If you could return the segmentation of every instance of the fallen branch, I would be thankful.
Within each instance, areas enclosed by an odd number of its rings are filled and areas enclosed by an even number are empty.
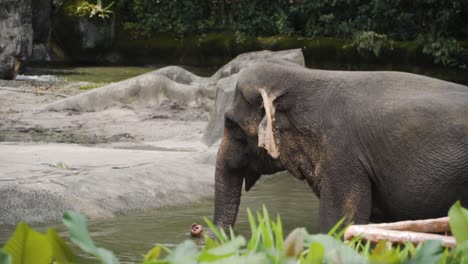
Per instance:
[[[453,236],[446,236],[434,234],[422,233],[407,231],[388,230],[371,226],[361,225],[355,225],[347,228],[344,237],[346,242],[350,240],[357,236],[361,236],[362,240],[370,241],[374,243],[378,243],[379,241],[384,240],[388,241],[392,243],[400,244],[404,244],[408,242],[411,242],[415,244],[418,244],[428,240],[440,240],[443,246],[452,248],[456,246],[456,242]]]
[[[0,87],[0,90],[4,90],[16,92],[31,93],[43,95],[51,95],[63,97],[69,97],[68,95],[57,93],[50,92],[38,91],[31,90],[21,89],[10,87]]]
[[[449,218],[447,217],[442,217],[442,218],[419,220],[403,221],[391,223],[371,224],[365,226],[372,227],[389,230],[411,231],[415,232],[432,233],[442,233],[450,231]]]

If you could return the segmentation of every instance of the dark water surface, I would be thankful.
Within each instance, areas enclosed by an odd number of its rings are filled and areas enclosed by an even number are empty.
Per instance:
[[[205,216],[211,219],[213,214],[213,201],[209,199],[197,204],[133,213],[103,220],[91,220],[88,225],[92,237],[98,246],[110,249],[118,256],[123,263],[131,263],[141,261],[145,253],[156,243],[171,246],[189,238],[189,228],[192,223],[204,223],[203,218]],[[285,234],[289,233],[294,227],[305,226],[309,232],[316,232],[318,228],[318,201],[307,184],[303,181],[299,181],[287,173],[282,173],[259,182],[248,192],[243,193],[239,214],[235,230],[246,237],[250,237],[246,212],[246,207],[254,211],[261,210],[263,203],[268,209],[271,217],[276,219],[276,215],[279,213],[283,222]],[[67,237],[67,232],[62,224],[57,223],[53,224],[37,224],[32,226],[43,233],[50,227],[57,229],[62,237]],[[15,226],[0,226],[0,244],[3,244],[14,231]],[[87,256],[81,255],[80,263],[96,263]]]

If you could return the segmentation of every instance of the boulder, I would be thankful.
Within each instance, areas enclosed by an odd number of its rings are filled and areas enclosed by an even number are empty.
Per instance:
[[[163,70],[161,73],[157,70],[122,81],[114,83],[83,93],[57,101],[51,103],[40,108],[38,112],[47,111],[60,111],[71,110],[81,112],[91,112],[100,111],[112,107],[159,107],[163,101],[168,99],[175,101],[180,105],[193,107],[203,105],[207,99],[201,86],[195,83],[186,84],[174,81],[165,76]]]
[[[72,110],[80,112],[87,112],[100,111],[112,107],[159,107],[164,100],[171,100],[182,106],[193,107],[203,107],[212,111],[210,120],[205,130],[203,141],[210,146],[222,136],[223,117],[227,106],[231,102],[237,79],[237,73],[244,68],[257,62],[268,61],[298,67],[304,67],[304,58],[300,49],[281,51],[266,51],[252,52],[239,55],[208,78],[198,76],[178,66],[170,66],[122,81],[110,84],[100,88],[57,101],[44,106],[38,111],[57,111]]]
[[[21,60],[24,60],[31,54],[33,45],[32,11],[31,4],[31,0],[2,0],[0,3],[0,79],[14,79],[19,69]]]

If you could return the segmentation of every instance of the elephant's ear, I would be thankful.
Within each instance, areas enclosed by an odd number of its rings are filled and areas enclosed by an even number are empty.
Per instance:
[[[261,88],[259,91],[261,96],[263,100],[263,106],[265,110],[265,115],[259,125],[258,132],[258,146],[267,150],[270,156],[277,160],[280,154],[277,142],[279,142],[278,133],[275,122],[275,107],[273,102],[277,97],[272,95],[269,96],[265,90]]]

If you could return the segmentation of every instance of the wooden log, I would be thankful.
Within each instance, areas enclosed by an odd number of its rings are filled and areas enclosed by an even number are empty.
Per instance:
[[[428,240],[441,240],[443,247],[456,247],[456,242],[453,236],[446,236],[434,234],[423,233],[408,231],[391,230],[373,227],[374,226],[360,225],[355,225],[347,228],[344,237],[345,241],[348,241],[352,239],[357,236],[361,236],[362,239],[366,241],[370,241],[374,243],[378,243],[379,241],[384,240],[388,241],[392,243],[400,244],[404,244],[408,242],[411,242],[415,244],[418,244]]]
[[[413,220],[396,222],[392,223],[370,224],[365,226],[372,227],[390,230],[395,230],[408,231],[428,233],[442,233],[450,231],[449,218],[447,217],[443,217],[439,218],[420,220]]]

